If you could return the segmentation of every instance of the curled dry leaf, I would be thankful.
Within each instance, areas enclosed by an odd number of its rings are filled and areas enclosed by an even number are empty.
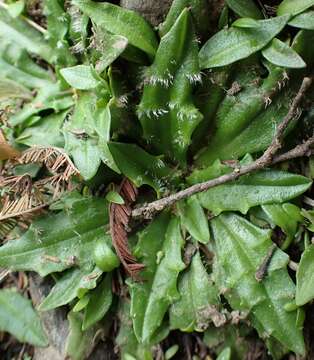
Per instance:
[[[62,173],[62,180],[68,181],[71,177],[75,175],[80,175],[78,170],[64,150],[56,147],[49,147],[35,146],[23,152],[22,156],[18,159],[19,163],[23,164],[30,163],[43,163],[52,174]]]
[[[110,203],[110,231],[112,239],[112,242],[117,254],[127,273],[132,277],[136,278],[139,272],[144,268],[143,264],[137,262],[136,258],[132,254],[128,246],[128,240],[127,229],[132,211],[131,205],[135,202],[138,193],[137,189],[132,182],[125,178],[120,185],[119,194],[124,200],[124,204]]]
[[[0,177],[0,188],[7,188],[3,197],[2,195],[2,201],[0,213],[0,221],[15,217],[21,216],[38,211],[45,207],[49,204],[50,196],[52,193],[54,201],[65,191],[71,190],[72,187],[70,181],[71,177],[75,175],[79,175],[79,172],[67,154],[63,150],[56,147],[46,147],[36,146],[28,149],[21,154],[16,160],[19,164],[38,163],[42,163],[53,175],[37,181],[33,183],[31,177],[27,174],[20,176],[10,176]]]

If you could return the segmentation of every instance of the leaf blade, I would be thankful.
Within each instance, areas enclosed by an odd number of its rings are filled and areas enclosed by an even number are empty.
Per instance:
[[[0,329],[3,331],[8,331],[17,338],[20,342],[27,342],[36,346],[44,347],[48,345],[48,339],[42,328],[39,317],[34,310],[30,301],[26,299],[18,293],[10,289],[0,289]]]
[[[269,61],[275,65],[283,67],[292,68],[302,68],[306,67],[306,65],[302,58],[293,49],[283,42],[278,39],[274,38],[268,46],[262,50],[262,55]]]
[[[288,312],[284,311],[284,305],[291,300],[295,293],[295,287],[287,272],[286,266],[289,259],[285,253],[277,249],[272,258],[268,268],[268,275],[260,283],[255,280],[255,273],[272,243],[270,239],[270,233],[253,225],[240,216],[231,213],[227,215],[221,215],[211,221],[212,228],[215,240],[217,258],[215,278],[220,288],[230,289],[225,295],[233,309],[250,311],[250,318],[261,336],[266,333],[268,337],[272,336],[289,349],[297,353],[303,354],[305,352],[303,335],[300,327],[296,328],[297,311]]]
[[[283,15],[285,16],[266,20],[259,20],[260,27],[256,28],[246,29],[233,27],[228,30],[224,29],[217,33],[207,41],[200,51],[199,55],[200,65],[201,69],[224,66],[245,58],[261,49],[269,43],[283,28],[289,20],[289,15]]]

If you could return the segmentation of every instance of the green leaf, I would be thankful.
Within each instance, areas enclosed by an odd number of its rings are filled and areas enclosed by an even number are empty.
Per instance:
[[[311,185],[311,181],[305,177],[278,170],[264,170],[244,176],[233,182],[217,186],[198,195],[198,198],[202,206],[211,211],[216,215],[224,211],[239,211],[244,214],[253,206],[276,203],[281,203],[297,197],[308,189]],[[210,167],[204,170],[197,170],[187,179],[191,183],[201,182],[215,178],[225,173],[229,172],[226,167],[222,165],[218,161]]]
[[[110,138],[111,117],[110,106],[110,102],[105,106],[97,104],[98,97],[95,94],[88,92],[81,94],[77,101],[75,109],[70,121],[64,125],[64,135],[66,143],[65,148],[73,158],[76,166],[85,180],[91,179],[96,173],[102,161],[115,171],[119,172],[109,151],[107,143]]]
[[[97,72],[101,73],[110,65],[126,50],[128,44],[128,40],[125,36],[115,35],[111,34],[102,28],[97,26],[95,30],[95,35],[101,37],[100,45],[102,46],[96,49],[100,52],[100,56],[96,63],[95,68]]]
[[[286,74],[284,68],[276,67],[268,63],[266,65],[269,71],[268,76],[261,79],[261,70],[254,61],[254,65],[250,62],[244,61],[237,67],[237,75],[233,78],[233,82],[240,91],[235,94],[228,94],[220,104],[211,127],[213,134],[206,148],[201,150],[196,156],[196,163],[202,166],[206,166],[218,159],[223,160],[236,159],[248,153],[253,153],[265,150],[270,144],[274,136],[277,126],[287,114],[289,110],[289,105],[295,96],[300,85],[299,81],[291,83],[291,87],[287,87],[276,96],[272,102],[268,100],[274,96],[274,92],[279,91],[278,84],[282,84],[285,80]],[[292,125],[287,130],[285,135],[293,128],[294,124],[292,121]]]
[[[232,25],[233,27],[246,28],[258,28],[259,26],[259,22],[251,18],[240,18],[233,22]]]
[[[67,338],[66,345],[66,355],[75,360],[83,360],[87,358],[93,349],[95,345],[94,341],[98,328],[94,327],[86,331],[82,331],[82,323],[83,319],[80,313],[69,312],[67,316],[69,323],[69,334]]]
[[[14,98],[21,99],[30,100],[32,97],[31,93],[27,88],[20,84],[12,80],[6,79],[1,79],[0,77],[0,101],[6,99]]]
[[[215,308],[218,304],[218,292],[214,285],[211,281],[201,260],[199,252],[197,252],[193,257],[190,266],[180,277],[178,283],[178,290],[181,298],[172,304],[169,311],[171,329],[179,329],[184,332],[203,331],[207,328],[211,320],[210,316],[205,315],[211,307]]]
[[[67,40],[67,35],[69,28],[69,18],[68,14],[64,11],[64,1],[54,0],[43,0],[43,11],[47,21],[47,38],[49,43],[54,50],[54,55],[53,62],[59,65],[66,66],[74,65],[77,62],[70,50],[69,44]]]
[[[12,18],[16,18],[20,15],[21,15],[24,9],[25,5],[25,4],[24,0],[19,0],[17,1],[16,1],[7,5],[7,10],[10,15]]]
[[[170,174],[170,170],[160,158],[153,156],[149,154],[138,146],[134,144],[118,143],[111,142],[108,145],[114,160],[122,174],[129,178],[137,187],[139,187],[145,184],[151,186],[159,195],[166,184],[166,177]]]
[[[12,126],[21,125],[25,125],[29,118],[43,111],[48,110],[53,110],[57,112],[67,109],[73,105],[73,99],[70,93],[65,91],[61,91],[59,84],[49,84],[44,88],[40,89],[36,95],[31,102],[25,104],[22,110],[10,117],[9,122]]]
[[[229,22],[229,8],[225,5],[222,10],[219,17],[218,24],[218,30],[222,30],[221,29],[228,26]]]
[[[156,344],[164,339],[168,334],[168,332],[162,334],[155,338],[153,344],[142,344],[137,341],[133,328],[132,324],[132,320],[130,316],[130,303],[128,299],[124,299],[120,298],[119,306],[118,311],[118,317],[120,321],[120,325],[119,332],[116,338],[116,343],[119,347],[120,357],[123,360],[133,359],[148,360],[153,360],[153,349],[152,345]]]
[[[174,217],[170,219],[168,213],[163,213],[139,234],[139,240],[135,253],[147,267],[141,273],[144,282],[137,282],[130,280],[128,284],[130,289],[131,299],[131,313],[135,334],[139,342],[149,342],[151,338],[159,327],[170,304],[179,298],[179,294],[176,287],[178,274],[186,267],[181,259],[181,249],[183,245],[183,240],[180,231],[180,220]]]
[[[73,158],[74,162],[76,166],[79,170],[82,177],[86,180],[92,179],[95,175],[101,163],[100,151],[98,147],[97,142],[93,139],[80,139],[75,135],[69,132],[65,134],[66,147],[67,151]],[[68,132],[68,126],[64,129]]]
[[[82,330],[84,331],[88,329],[92,326],[97,322],[101,320],[108,311],[111,305],[112,301],[112,292],[111,288],[112,284],[112,278],[110,274],[107,274],[98,285],[96,289],[90,293],[90,301],[85,309],[84,318],[82,326]]]
[[[105,233],[104,226],[108,224],[108,207],[104,199],[90,198],[82,198],[82,200],[74,203],[72,209],[61,212],[55,215],[50,214],[34,221],[27,232],[15,241],[11,241],[0,247],[0,266],[15,270],[27,270],[36,271],[42,276],[55,272],[62,271],[75,265],[83,266],[89,264],[93,264],[92,251],[96,243],[101,240],[108,241],[109,237]]]
[[[21,111],[16,111],[14,115],[9,118],[10,125],[14,126],[24,124],[33,116],[44,110],[53,110],[56,112],[67,109],[73,104],[72,93],[61,88],[60,84],[56,83],[50,71],[44,69],[36,64],[30,57],[25,50],[20,48],[14,43],[8,43],[4,41],[0,43],[0,68],[1,76],[7,80],[11,80],[31,90],[35,90],[36,95],[30,96],[28,89],[25,92],[25,98],[32,101],[23,103]]]
[[[283,204],[277,204],[263,205],[262,208],[265,213],[270,220],[272,224],[278,226],[283,230],[287,237],[284,243],[281,247],[284,251],[287,247],[291,242],[296,234],[298,227],[298,223],[301,223],[303,219],[300,213],[300,209],[295,205],[288,203]]]
[[[181,223],[183,227],[187,229],[191,236],[201,243],[206,244],[210,239],[208,223],[208,219],[207,219],[203,209],[200,205],[196,197],[192,197],[188,199],[179,203],[178,204],[179,214],[181,218]]]
[[[303,29],[314,30],[314,10],[309,10],[305,12],[295,16],[289,21],[288,25],[299,28]]]
[[[231,360],[231,351],[230,347],[225,348],[222,352],[221,352],[217,358],[217,360]]]
[[[307,220],[306,223],[307,229],[312,232],[314,232],[314,210],[308,210],[302,209],[301,213],[303,217]]]
[[[92,71],[91,66],[85,65],[77,65],[75,66],[61,69],[60,72],[61,74],[67,82],[68,84],[74,88],[82,90],[87,90],[95,88],[99,83],[99,82],[94,76]]]
[[[40,88],[44,88],[48,86],[53,82],[53,78],[50,73],[39,66],[33,61],[27,53],[26,50],[19,47],[14,43],[8,43],[5,41],[0,42],[0,65],[1,77],[3,78],[9,79],[29,89]]]
[[[6,9],[0,8],[0,34],[1,42],[5,41],[9,41],[10,43],[17,44],[19,47],[24,48],[29,52],[37,55],[41,57],[48,62],[51,62],[53,58],[53,50],[44,39],[42,34],[29,25],[27,22],[20,18],[12,18]]]
[[[172,346],[165,352],[165,360],[169,360],[172,359],[179,350],[179,345],[176,344]]]
[[[57,280],[55,286],[53,287],[48,295],[38,307],[38,310],[45,311],[53,309],[69,303],[74,299],[87,290],[95,288],[97,284],[96,282],[103,272],[97,268],[92,269],[80,268],[74,268],[62,273],[61,277]]]
[[[90,295],[88,291],[83,297],[78,300],[72,310],[74,312],[79,312],[83,310],[87,306],[89,301],[90,301]]]
[[[109,202],[112,202],[118,204],[124,204],[124,200],[121,196],[120,194],[115,191],[112,191],[108,192],[106,196],[106,200]]]
[[[73,3],[79,7],[83,13],[87,14],[96,25],[104,28],[112,34],[122,36],[128,39],[128,43],[147,53],[152,58],[154,57],[157,46],[157,39],[150,25],[139,15],[135,12],[107,2],[103,3],[98,3],[88,0],[75,0]]]
[[[198,49],[196,38],[193,29],[193,25],[190,13],[188,9],[184,9],[169,32],[162,38],[153,65],[147,69],[144,89],[142,98],[137,111],[144,132],[144,136],[148,143],[152,145],[158,153],[162,153],[184,165],[186,161],[186,155],[187,149],[190,144],[193,131],[202,119],[202,115],[195,106],[193,102],[193,91],[194,85],[201,80],[201,76],[197,57]]]
[[[263,15],[262,14],[258,8],[252,0],[226,0],[227,5],[238,15],[242,17],[245,17],[255,19],[262,19]]]
[[[48,345],[48,339],[42,328],[38,314],[34,310],[30,300],[27,299],[12,289],[0,289],[0,330],[8,332],[17,338],[21,342],[26,342],[36,346],[44,347]]]
[[[209,31],[209,24],[208,20],[209,16],[209,6],[207,0],[174,0],[172,3],[169,11],[164,22],[159,25],[159,33],[162,38],[172,27],[182,12],[185,8],[189,8],[193,17],[193,21],[196,26],[196,32],[202,36],[207,36]]]
[[[265,47],[285,26],[289,19],[289,15],[263,20],[258,20],[259,26],[255,28],[245,29],[232,27],[229,29],[223,29],[217,33],[207,41],[200,51],[199,55],[200,65],[201,69],[210,68],[227,65],[239,60],[247,57]]]
[[[314,245],[309,245],[304,251],[301,257],[296,276],[297,280],[296,295],[296,305],[301,306],[311,301],[314,297]]]
[[[305,353],[303,336],[301,326],[296,326],[297,316],[297,311],[285,312],[284,305],[294,297],[295,287],[288,274],[286,266],[290,258],[278,248],[270,260],[266,277],[259,283],[255,278],[255,273],[262,263],[272,244],[269,231],[262,230],[241,217],[232,213],[227,215],[221,215],[211,221],[212,230],[215,241],[216,254],[215,261],[215,281],[234,310],[250,311],[249,318],[261,337],[273,337],[290,350],[301,355]]]
[[[33,146],[40,145],[47,146],[64,147],[64,138],[61,132],[62,125],[69,111],[64,111],[59,113],[54,114],[41,118],[32,126],[26,128],[19,136],[16,140],[16,142],[29,146]],[[49,134],[49,136],[46,135]]]
[[[290,68],[302,68],[306,67],[306,65],[302,58],[290,47],[285,43],[275,38],[271,42],[267,47],[262,50],[263,56],[269,61],[275,65]]]
[[[291,0],[283,0],[280,4],[277,10],[277,15],[282,15],[287,14],[296,15],[300,13],[314,5],[314,0],[297,0],[299,1]]]

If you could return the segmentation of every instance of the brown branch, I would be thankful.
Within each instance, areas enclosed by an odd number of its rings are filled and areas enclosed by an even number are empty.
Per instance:
[[[193,185],[181,191],[161,199],[152,202],[144,206],[137,208],[132,211],[132,217],[138,217],[151,218],[154,213],[158,212],[180,200],[184,199],[196,194],[225,183],[233,181],[244,175],[264,168],[278,162],[305,155],[309,152],[310,147],[313,143],[313,138],[312,138],[302,145],[298,146],[294,149],[285,154],[274,157],[278,151],[282,146],[282,142],[285,131],[297,112],[300,103],[307,90],[311,85],[313,80],[312,78],[305,77],[302,82],[300,89],[295,97],[287,114],[277,128],[275,135],[271,143],[262,156],[252,163],[248,165],[235,169],[232,173],[225,174],[217,178]]]
[[[289,151],[279,155],[275,156],[272,162],[272,165],[289,160],[305,156],[309,156],[313,155],[314,151],[314,149],[310,148],[314,146],[314,136],[313,136],[303,143],[296,146],[296,147]]]

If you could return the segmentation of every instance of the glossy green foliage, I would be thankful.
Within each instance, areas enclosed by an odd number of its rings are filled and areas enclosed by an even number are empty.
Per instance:
[[[192,197],[188,199],[179,203],[178,204],[178,209],[181,220],[181,224],[190,234],[193,238],[202,243],[205,244],[209,241],[210,237],[209,233],[208,220],[201,205],[196,197]]]
[[[135,144],[119,143],[109,142],[109,148],[114,160],[121,172],[133,182],[138,187],[139,187],[145,184],[151,186],[159,194],[162,192],[167,182],[167,176],[170,175],[170,170],[162,159],[151,155]]]
[[[286,14],[295,15],[300,13],[314,5],[314,1],[312,0],[297,0],[299,1],[291,0],[283,0],[280,4],[277,10],[277,15],[282,15]]]
[[[134,333],[132,324],[132,320],[130,316],[130,305],[129,300],[125,299],[120,300],[119,307],[117,314],[120,321],[120,327],[119,332],[117,336],[116,341],[119,347],[121,360],[153,360],[153,348],[151,344],[148,345],[139,343]],[[167,334],[167,332],[159,336],[155,339],[155,343],[157,343],[163,339]]]
[[[102,161],[115,171],[119,172],[112,157],[107,144],[110,139],[111,117],[111,113],[110,109],[111,103],[105,104],[98,102],[97,94],[85,92],[81,94],[76,103],[76,106],[70,122],[67,122],[64,126],[64,135],[66,144],[65,148],[73,158],[76,165],[84,179],[91,179],[96,173]]]
[[[204,331],[208,326],[211,321],[210,310],[218,306],[218,292],[214,285],[211,281],[202,262],[199,252],[197,252],[193,257],[190,265],[179,278],[178,285],[178,290],[181,298],[171,305],[169,313],[170,319],[170,329],[179,329],[185,332],[200,331]]]
[[[101,73],[110,65],[121,55],[122,57],[124,52],[127,48],[128,44],[128,39],[123,36],[111,34],[101,27],[94,26],[94,30],[96,42],[95,46],[98,53],[99,52],[95,66],[95,70],[99,73]]]
[[[28,231],[19,239],[7,243],[0,248],[0,266],[4,266],[13,270],[30,270],[38,272],[42,277],[53,272],[59,272],[78,264],[81,267],[93,263],[92,254],[92,250],[96,242],[102,239],[105,241],[109,237],[104,232],[103,228],[108,222],[108,213],[107,204],[104,199],[90,198],[82,198],[82,200],[74,203],[72,208],[54,215],[47,215],[33,222]]]
[[[203,120],[197,127],[193,134],[191,147],[190,147],[193,153],[199,149],[201,145],[208,141],[208,136],[210,136],[213,130],[215,116],[221,102],[224,98],[226,94],[226,90],[228,87],[231,75],[233,74],[232,70],[232,66],[228,66],[224,67],[213,69],[210,73],[203,77],[203,81],[195,95],[196,105],[200,110],[203,115]]]
[[[300,212],[300,208],[295,205],[288,203],[283,204],[279,204],[263,205],[262,208],[266,215],[270,220],[271,224],[278,226],[283,230],[286,235],[286,239],[282,247],[284,249],[290,244],[296,234],[298,228],[298,224],[302,222],[302,217]]]
[[[109,309],[112,301],[112,293],[111,286],[112,286],[111,282],[112,278],[110,274],[108,274],[100,282],[95,290],[91,292],[89,301],[85,309],[83,322],[82,326],[82,330],[86,330],[95,324],[105,316]]]
[[[72,65],[76,63],[76,58],[72,55],[67,37],[69,29],[69,16],[66,12],[64,8],[64,0],[44,0],[43,2],[44,14],[47,20],[47,36],[50,46],[54,49],[53,54],[52,62],[58,65],[63,66],[67,66]]]
[[[75,66],[61,69],[60,72],[69,85],[76,89],[85,90],[93,89],[98,85],[99,81],[96,79],[90,66],[86,65],[77,65]]]
[[[15,18],[21,15],[24,9],[25,5],[25,4],[24,0],[18,0],[18,1],[8,4],[7,9],[8,13],[14,18]]]
[[[198,48],[193,28],[192,19],[188,9],[184,9],[170,30],[162,38],[153,65],[147,69],[145,76],[145,84],[142,98],[138,108],[138,115],[144,131],[144,136],[148,143],[157,151],[184,164],[186,160],[186,152],[191,140],[191,136],[195,128],[202,119],[202,115],[193,104],[192,92],[195,84],[201,80],[197,56]]]
[[[217,360],[231,360],[231,349],[228,347],[226,348],[218,355]]]
[[[135,12],[128,10],[107,2],[103,3],[98,3],[88,0],[75,0],[74,4],[78,6],[86,14],[87,14],[96,25],[101,26],[113,34],[123,36],[128,39],[128,43],[147,53],[152,58],[155,54],[157,46],[157,39],[150,25],[139,15]]]
[[[171,5],[170,9],[165,20],[159,27],[159,32],[161,37],[165,35],[171,28],[184,9],[185,8],[189,8],[192,14],[194,25],[195,23],[197,33],[203,36],[208,35],[209,29],[208,16],[209,18],[209,6],[206,0],[174,0]]]
[[[69,332],[66,343],[66,355],[75,360],[84,360],[89,355],[92,350],[94,346],[94,341],[97,330],[99,330],[96,326],[84,332],[82,329],[83,316],[79,313],[75,313],[71,311],[68,314],[69,328]]]
[[[4,41],[0,46],[0,78],[11,81],[16,86],[21,86],[26,87],[26,91],[18,96],[27,100],[22,108],[10,117],[9,121],[12,126],[23,124],[24,126],[29,121],[31,117],[36,115],[41,111],[51,109],[57,112],[69,108],[73,103],[71,94],[61,89],[59,84],[56,83],[50,72],[37,65],[30,57],[25,50]],[[35,90],[37,95],[32,99],[28,94],[28,90]]]
[[[180,297],[177,287],[177,278],[179,273],[186,267],[181,259],[181,250],[184,242],[180,230],[180,223],[178,218],[170,217],[167,213],[163,213],[139,234],[139,241],[135,250],[136,254],[139,258],[146,266],[145,270],[141,273],[144,282],[129,281],[129,286],[131,297],[131,313],[135,334],[139,342],[149,342],[156,331],[161,325],[165,314],[170,304]]]
[[[55,286],[53,287],[48,295],[39,306],[37,310],[44,311],[53,309],[69,303],[74,299],[84,293],[88,290],[95,288],[97,284],[97,279],[101,276],[102,272],[99,268],[85,267],[87,268],[75,268],[67,270],[61,277],[57,279]]]
[[[261,19],[263,18],[262,14],[258,8],[255,4],[253,0],[226,0],[227,5],[238,15],[244,18]]]
[[[8,332],[14,336],[21,342],[26,342],[35,346],[44,347],[48,345],[48,340],[42,328],[38,314],[34,310],[32,306],[31,301],[27,299],[14,290],[12,289],[0,289],[0,330]]]
[[[220,9],[210,9],[208,0],[174,0],[165,21],[154,29],[137,13],[116,5],[117,1],[73,0],[43,0],[42,17],[33,16],[29,2],[8,0],[1,5],[0,18],[0,152],[7,147],[1,135],[18,151],[33,146],[58,147],[68,155],[80,173],[69,179],[60,178],[67,164],[48,154],[45,163],[18,164],[18,161],[2,162],[0,182],[17,183],[1,190],[0,211],[8,203],[7,192],[14,200],[31,193],[24,185],[24,181],[43,192],[46,201],[42,215],[27,209],[27,217],[16,217],[0,224],[0,236],[4,238],[0,248],[0,278],[8,271],[36,271],[42,276],[50,275],[54,282],[51,291],[37,308],[42,311],[59,308],[70,309],[67,345],[62,356],[77,360],[86,359],[101,335],[109,336],[116,355],[123,360],[152,360],[156,357],[167,359],[186,357],[184,343],[193,337],[193,343],[203,340],[213,358],[243,360],[252,354],[251,344],[264,341],[271,358],[279,360],[290,351],[296,356],[305,354],[302,329],[305,313],[301,307],[314,299],[312,275],[313,250],[309,240],[314,230],[314,213],[310,208],[313,165],[305,158],[277,164],[175,202],[160,212],[145,211],[145,218],[132,218],[131,211],[159,198],[174,194],[190,186],[234,172],[257,159],[272,142],[279,124],[287,115],[304,76],[311,76],[314,63],[313,49],[314,37],[312,0],[281,1],[277,17],[258,0],[226,0],[219,18],[215,18]],[[28,319],[30,305],[26,299],[8,300],[11,291],[0,290],[0,330],[9,331],[19,339],[37,345],[47,345],[35,311]],[[283,137],[281,151],[285,152],[309,137],[312,131],[311,89],[300,103]],[[139,189],[130,210],[127,190],[118,187],[126,177]],[[301,259],[296,275],[296,288],[287,270],[290,255],[293,262]],[[191,357],[201,357],[202,346],[187,346],[192,350]],[[24,223],[32,216],[32,222],[26,230]],[[123,259],[132,264],[127,270]]]
[[[236,181],[217,186],[204,192],[199,194],[198,198],[202,206],[211,211],[216,215],[224,211],[239,211],[245,214],[251,207],[264,204],[281,203],[294,198],[306,191],[311,185],[311,180],[305,177],[278,170],[264,170],[259,172],[250,174],[242,177]],[[195,170],[188,179],[191,184],[213,179],[219,176],[232,171],[231,169],[217,161],[213,165],[203,170]]]
[[[313,278],[314,270],[314,245],[311,245],[305,249],[303,253],[298,267],[297,274],[296,299],[296,305],[301,306],[311,301],[314,297],[314,276]]]
[[[306,220],[305,222],[308,230],[311,230],[309,231],[314,232],[314,210],[308,210],[302,209],[301,213],[302,215]]]
[[[9,85],[10,89],[13,86],[20,89],[21,93],[14,96],[17,98],[26,99],[25,103],[21,109],[19,108],[17,112],[10,117],[9,121],[12,126],[21,124],[25,125],[29,121],[31,117],[37,115],[40,111],[53,109],[57,112],[70,107],[73,103],[71,94],[61,89],[60,85],[56,83],[52,74],[48,71],[39,66],[36,62],[31,59],[26,50],[6,41],[2,41],[0,45],[0,79],[3,81],[10,81]],[[35,90],[37,95],[32,98],[30,95],[30,90]],[[8,93],[6,90],[6,97]],[[25,87],[24,92],[22,89]]]
[[[47,116],[43,118],[37,117],[32,117],[32,122],[19,136],[16,140],[19,143],[29,146],[34,146],[38,145],[47,146],[64,147],[64,138],[61,131],[62,126],[65,119],[69,111],[60,111],[62,112],[52,114]],[[49,137],[45,136],[49,133]]]
[[[9,41],[14,44],[18,45],[19,47],[24,48],[31,53],[35,54],[39,56],[48,62],[52,62],[53,58],[53,48],[51,48],[45,40],[42,34],[29,25],[28,23],[20,18],[12,18],[6,9],[0,8],[0,36],[1,42],[5,41]]]
[[[302,68],[306,67],[306,65],[302,58],[290,47],[285,43],[280,40],[275,38],[271,42],[266,48],[262,50],[263,56],[269,61],[275,65],[288,68]]]
[[[46,87],[39,90],[37,94],[31,102],[25,104],[22,110],[10,117],[10,124],[14,126],[20,125],[25,126],[32,116],[36,115],[42,111],[51,110],[58,112],[70,108],[73,104],[73,100],[70,92],[61,90],[59,84],[55,83],[51,83]]]
[[[279,124],[287,113],[289,108],[288,99],[292,99],[295,95],[294,87],[285,89],[277,96],[274,95],[279,92],[279,88],[284,82],[287,75],[284,68],[279,68],[267,63],[268,73],[266,78],[261,77],[261,68],[245,61],[240,68],[235,76],[225,97],[214,114],[214,131],[207,147],[203,149],[197,154],[195,159],[197,164],[203,166],[210,164],[218,158],[222,160],[231,159],[237,159],[247,153],[254,153],[266,149],[271,142],[276,130],[276,124]]]
[[[298,15],[297,15],[290,20],[288,24],[291,26],[303,29],[314,30],[314,12],[313,10],[309,10],[307,11],[302,13]]]
[[[27,53],[25,49],[21,48],[14,44],[2,41],[0,45],[1,54],[0,55],[0,62],[1,78],[6,78],[16,82],[30,89],[37,88],[42,88],[48,86],[53,80],[52,75],[34,62]]]
[[[95,245],[93,253],[93,258],[95,263],[102,271],[106,272],[110,272],[114,269],[118,267],[120,263],[119,259],[115,253],[112,249],[112,248],[109,243],[102,241],[100,241]]]
[[[118,192],[114,191],[109,191],[111,192],[108,192],[106,196],[106,200],[109,200],[107,201],[112,202],[118,204],[124,204],[124,200]]]
[[[255,273],[263,261],[271,246],[270,233],[255,226],[240,216],[233,214],[219,216],[211,221],[212,229],[215,241],[216,256],[215,265],[215,281],[233,309],[249,311],[252,323],[262,337],[273,337],[283,344],[286,348],[300,354],[305,353],[302,328],[297,325],[297,310],[289,312],[284,311],[284,305],[294,297],[295,287],[287,272],[286,267],[289,257],[278,248],[271,259],[265,278],[259,282],[255,279]]]
[[[229,29],[223,29],[217,33],[207,41],[200,51],[199,55],[200,63],[200,67],[203,69],[224,66],[245,58],[258,51],[267,45],[284,27],[289,19],[289,15],[284,15],[284,16],[263,20],[258,20],[259,27],[253,28],[247,28],[247,29],[232,27]]]
[[[300,54],[307,65],[307,67],[313,66],[314,63],[313,48],[308,46],[308,43],[311,43],[314,39],[314,31],[308,30],[302,30],[297,33],[297,34],[294,39],[293,43],[293,47],[295,51],[296,51]]]
[[[259,26],[259,22],[251,18],[240,18],[236,20],[232,23],[233,28],[234,27],[245,28],[255,28]]]

